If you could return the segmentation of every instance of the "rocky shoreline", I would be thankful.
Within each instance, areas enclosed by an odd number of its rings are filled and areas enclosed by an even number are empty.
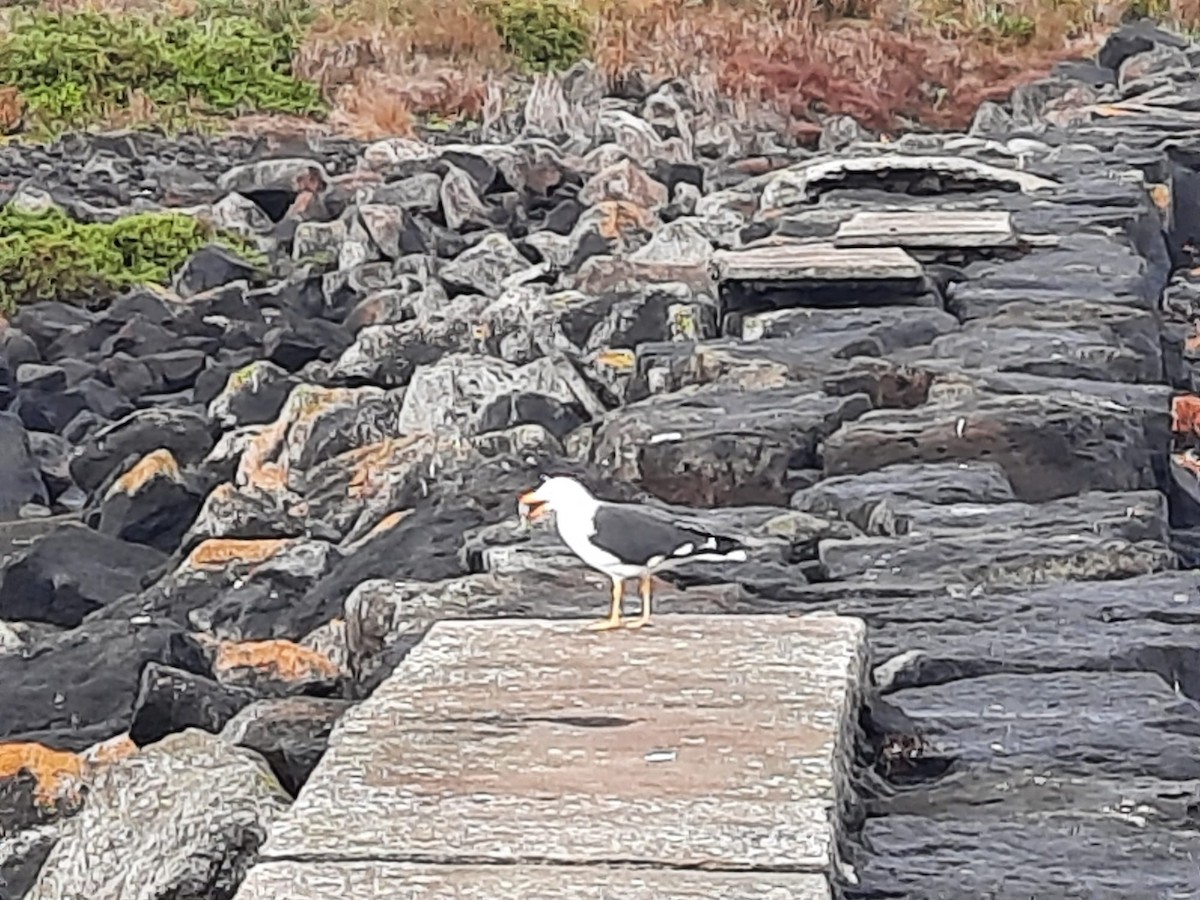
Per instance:
[[[593,616],[604,602],[550,533],[519,528],[513,498],[547,467],[579,475],[606,496],[696,507],[764,548],[747,564],[680,571],[664,591],[663,612],[833,611],[866,619],[878,693],[862,716],[859,802],[848,809],[844,897],[1163,897],[1200,888],[1189,854],[1200,729],[1198,424],[1200,159],[1192,150],[1200,48],[1143,24],[1115,32],[1094,62],[1076,62],[980,111],[970,135],[913,135],[877,142],[844,119],[829,123],[817,153],[738,127],[725,110],[671,82],[636,100],[609,98],[588,68],[540,83],[507,134],[491,143],[163,138],[138,133],[71,138],[48,148],[0,147],[0,201],[35,207],[53,202],[85,222],[161,207],[189,210],[249,239],[273,273],[216,246],[197,252],[166,289],[138,288],[99,310],[48,302],[25,306],[0,328],[0,898],[132,897],[104,884],[139,884],[138,897],[232,897],[274,819],[305,782],[340,714],[372,689],[440,617]],[[96,863],[97,840],[129,847]]]

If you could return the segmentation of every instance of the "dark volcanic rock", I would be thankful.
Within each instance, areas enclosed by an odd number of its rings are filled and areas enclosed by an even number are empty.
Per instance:
[[[830,435],[824,446],[825,471],[830,475],[855,474],[902,462],[992,461],[1003,467],[1017,498],[1033,502],[1057,498],[1087,490],[1137,490],[1155,487],[1150,448],[1140,417],[1130,408],[1085,398],[1051,394],[967,399],[954,404],[925,406],[910,410],[882,410],[870,412]]]
[[[185,480],[174,457],[167,450],[159,450],[145,457],[111,486],[101,502],[97,530],[127,542],[145,545],[167,553],[173,552],[194,520],[202,499]]]
[[[798,485],[792,480],[796,470],[818,467],[817,447],[824,438],[871,409],[867,396],[831,397],[790,386],[772,390],[744,391],[714,387],[688,388],[671,395],[653,397],[613,412],[598,426],[591,457],[598,465],[610,467],[615,476],[634,482],[665,501],[697,506],[755,503],[784,505]]]
[[[143,668],[128,734],[129,738],[139,746],[151,744],[172,733],[195,727],[217,734],[237,712],[258,698],[253,691],[221,683],[194,673],[151,662]]]
[[[49,494],[40,474],[31,448],[29,436],[20,420],[10,413],[0,412],[0,467],[0,520],[14,518],[22,507],[29,503],[48,504]]]
[[[209,660],[196,640],[179,626],[159,620],[119,621],[90,621],[73,630],[32,641],[18,653],[0,654],[0,682],[6,686],[0,709],[0,738],[39,741],[55,748],[79,750],[127,730],[131,721],[141,672],[145,665],[153,661],[202,675],[210,670]]]
[[[349,705],[348,701],[329,698],[304,697],[269,698],[251,704],[231,718],[222,732],[222,737],[236,744],[257,751],[267,761],[283,787],[293,796],[297,794],[325,752],[331,730]]]
[[[187,410],[146,409],[135,412],[123,419],[92,434],[71,463],[71,473],[77,484],[86,491],[94,491],[123,464],[130,465],[158,449],[166,449],[181,463],[190,464],[200,461],[214,446],[209,423],[201,414]]]
[[[1155,490],[1134,494],[1090,493],[1040,504],[947,504],[901,503],[891,523],[872,522],[884,535],[821,542],[820,553],[826,577],[836,580],[893,578],[911,581],[926,576],[951,584],[1030,584],[1072,579],[1095,580],[1146,574],[1174,567],[1175,555],[1170,548],[1164,496]]]
[[[128,543],[76,524],[65,524],[36,539],[28,549],[4,568],[0,581],[0,619],[44,622],[65,627],[75,627],[88,614],[125,595],[137,592],[145,575],[166,560],[165,555],[149,547]]]

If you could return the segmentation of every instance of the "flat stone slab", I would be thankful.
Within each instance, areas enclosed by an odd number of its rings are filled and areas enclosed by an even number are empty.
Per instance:
[[[690,871],[653,869],[624,869],[583,866],[470,866],[372,862],[348,863],[311,863],[271,862],[254,867],[237,900],[314,900],[321,897],[342,900],[399,900],[569,900],[664,900],[832,900],[827,878],[818,874]]]
[[[719,251],[713,255],[713,270],[719,282],[767,282],[790,283],[844,281],[910,281],[920,279],[923,273],[922,265],[900,247],[839,247],[830,242],[803,243],[793,242],[776,242],[738,250]]]
[[[833,239],[833,245],[840,248],[859,247],[898,247],[908,249],[953,248],[992,248],[1014,246],[1017,241],[1009,211],[989,211],[927,210],[918,212],[880,212],[870,211],[856,213],[840,226]]]
[[[825,897],[820,888],[835,866],[838,806],[847,802],[855,711],[866,670],[865,627],[859,619],[828,616],[663,615],[646,631],[588,633],[580,620],[500,619],[438,622],[373,695],[338,722],[325,755],[291,809],[277,824],[237,899],[322,897],[326,878],[352,878],[350,867],[376,863],[409,864],[415,869],[368,868],[362,876],[396,878],[405,885],[427,871],[429,890],[403,896],[547,897],[539,885],[595,897],[618,881],[650,896],[675,896],[756,898],[774,896]],[[312,889],[302,886],[308,862],[325,870]],[[695,869],[726,870],[727,891],[710,870],[694,880]],[[549,866],[569,867],[555,878]],[[693,883],[696,893],[675,893]]]

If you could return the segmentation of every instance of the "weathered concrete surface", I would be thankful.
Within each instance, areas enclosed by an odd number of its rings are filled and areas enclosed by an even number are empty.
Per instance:
[[[866,665],[863,624],[855,619],[829,616],[679,616],[664,616],[642,633],[591,634],[577,621],[513,619],[439,622],[373,695],[339,721],[326,754],[285,819],[279,822],[238,900],[325,896],[330,878],[367,898],[374,889],[411,890],[409,868],[369,866],[356,879],[353,866],[376,862],[427,864],[426,896],[528,896],[523,889],[502,889],[501,880],[530,878],[538,896],[597,895],[617,877],[638,896],[663,896],[657,885],[678,885],[696,897],[768,897],[770,887],[786,888],[789,896],[824,897],[820,884],[836,865],[841,806],[848,801],[855,712]],[[531,864],[571,866],[559,880],[513,868]],[[730,870],[715,881],[671,869]],[[310,862],[323,871],[310,881],[294,864]]]
[[[275,862],[260,865],[252,874],[254,896],[282,900],[310,900],[314,898],[404,898],[408,900],[497,900],[503,898],[550,900],[576,898],[583,900],[661,900],[668,897],[680,900],[827,900],[832,896],[826,879],[822,875],[794,873],[757,873],[549,866],[485,866],[419,865],[408,863],[362,862],[340,864]]]

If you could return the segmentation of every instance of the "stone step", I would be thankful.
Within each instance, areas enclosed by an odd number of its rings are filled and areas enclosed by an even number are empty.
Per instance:
[[[369,699],[347,713],[332,734],[329,748],[289,812],[276,826],[236,900],[305,900],[328,896],[512,897],[603,896],[669,896],[743,898],[830,896],[843,810],[853,802],[849,774],[857,707],[866,675],[865,630],[861,620],[827,615],[785,616],[665,615],[644,631],[591,633],[578,621],[514,619],[439,622]]]

